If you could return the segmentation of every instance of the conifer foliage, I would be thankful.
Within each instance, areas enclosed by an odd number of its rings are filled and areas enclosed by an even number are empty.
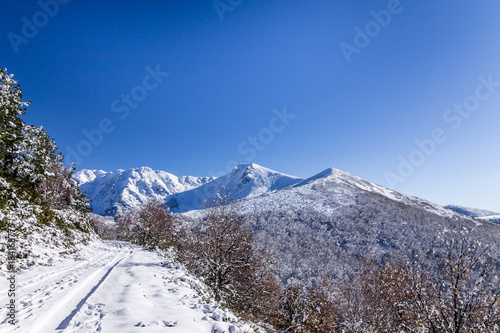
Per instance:
[[[44,128],[26,124],[21,118],[30,102],[22,101],[23,94],[20,86],[14,78],[12,74],[8,74],[6,69],[0,68],[0,214],[2,237],[6,237],[3,233],[9,227],[17,232],[17,236],[20,240],[18,256],[23,257],[29,256],[29,243],[21,241],[27,239],[38,228],[52,228],[52,234],[61,232],[67,242],[75,242],[75,232],[91,235],[94,231],[87,216],[89,201],[80,190],[77,182],[71,178],[75,166],[66,167],[63,162],[63,156],[57,152],[58,147],[48,134]]]

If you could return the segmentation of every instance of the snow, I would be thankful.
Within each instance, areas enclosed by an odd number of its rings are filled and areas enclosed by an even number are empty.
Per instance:
[[[265,168],[253,163],[251,164],[239,164],[229,173],[197,188],[181,193],[176,194],[168,197],[166,202],[173,212],[186,212],[192,210],[199,210],[204,208],[204,203],[213,199],[221,192],[225,195],[232,201],[251,198],[270,192],[277,191],[284,189],[299,183],[302,179]]]
[[[240,201],[240,212],[260,212],[274,210],[296,210],[313,209],[332,215],[341,214],[342,207],[352,205],[363,205],[356,196],[361,193],[385,197],[391,200],[422,209],[441,216],[453,218],[459,215],[451,210],[425,200],[389,189],[367,181],[359,177],[335,168],[329,168],[308,179],[303,179],[278,172],[253,163],[251,164],[240,164],[226,175],[215,179],[184,176],[178,177],[163,171],[155,171],[145,167],[128,170],[118,170],[114,172],[83,170],[75,174],[75,178],[82,184],[82,190],[92,199],[94,211],[100,214],[113,215],[122,208],[130,208],[138,206],[150,197],[163,200],[173,212],[197,216],[204,207],[204,203],[216,197],[217,193],[227,194],[231,201]]]
[[[500,213],[493,212],[488,210],[473,208],[456,205],[447,205],[446,208],[468,216],[476,219],[481,221],[485,221],[496,224],[500,225]]]
[[[363,205],[362,201],[358,203],[357,195],[361,193],[368,193],[374,196],[380,195],[392,200],[423,209],[445,217],[456,217],[458,214],[441,206],[413,196],[395,191],[367,181],[359,177],[335,168],[329,168],[309,178],[275,192],[268,192],[258,196],[245,198],[239,202],[239,211],[243,213],[288,210],[296,211],[313,209],[331,215],[341,214],[342,207],[353,205]],[[196,217],[196,211],[188,214]]]
[[[80,246],[79,251],[74,255],[63,254],[53,255],[46,266],[35,266],[17,273],[17,320],[15,326],[6,322],[7,309],[3,306],[1,313],[0,332],[118,332],[163,332],[167,327],[169,332],[213,332],[214,328],[219,332],[254,332],[250,325],[239,321],[237,317],[221,308],[217,303],[207,303],[198,290],[203,291],[203,285],[190,275],[179,265],[154,252],[148,252],[128,243],[115,241],[96,241],[87,246]],[[6,272],[0,272],[1,290],[7,290]],[[1,304],[7,304],[8,300],[6,293],[1,293],[0,300]]]
[[[124,209],[136,207],[142,204],[150,198],[163,200],[168,196],[175,193],[182,192],[198,187],[213,180],[213,177],[202,177],[182,176],[178,177],[165,171],[155,171],[148,167],[140,167],[140,168],[125,170],[119,170],[112,172],[107,172],[100,170],[82,170],[75,173],[73,178],[78,181],[83,192],[91,199],[94,212],[101,215],[114,215]]]
[[[489,222],[500,225],[500,215],[490,215],[486,216],[478,217],[477,219],[484,221],[488,221]]]
[[[205,201],[213,198],[221,191],[229,195],[231,200],[238,200],[258,196],[264,193],[280,190],[293,185],[303,180],[303,179],[274,171],[252,163],[238,165],[228,174],[220,178],[208,177],[176,176],[164,171],[155,171],[148,167],[110,172],[95,170],[81,170],[72,177],[79,182],[84,193],[91,199],[94,212],[103,215],[113,215],[125,209],[138,207],[149,198],[164,200],[173,212],[183,212],[202,209]]]
[[[445,207],[447,208],[474,218],[479,217],[486,217],[491,216],[500,215],[500,213],[492,212],[492,211],[474,208],[467,207],[456,205],[449,205]]]

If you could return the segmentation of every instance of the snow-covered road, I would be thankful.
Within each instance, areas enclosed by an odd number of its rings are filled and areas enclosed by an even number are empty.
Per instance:
[[[16,299],[17,309],[15,326],[8,323],[6,305],[9,301],[6,290],[8,282],[3,272],[0,284],[0,303],[2,307],[0,321],[0,332],[28,332],[32,333],[61,332],[198,332],[238,332],[251,331],[248,326],[231,323],[237,318],[217,308],[216,304],[204,304],[192,286],[196,284],[196,280],[177,264],[162,265],[163,258],[156,253],[145,251],[126,242],[97,242],[82,248],[76,261],[70,256],[62,254],[53,259],[50,266],[37,266],[17,274]]]

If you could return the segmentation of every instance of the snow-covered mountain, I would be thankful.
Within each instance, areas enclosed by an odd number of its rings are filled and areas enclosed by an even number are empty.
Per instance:
[[[500,261],[500,227],[488,222],[474,219],[426,200],[385,188],[338,169],[330,168],[293,186],[237,202],[237,209],[255,232],[256,244],[273,258],[276,272],[285,283],[292,283],[296,281],[309,281],[313,283],[323,276],[328,276],[333,279],[352,273],[356,262],[361,258],[381,264],[390,261],[398,261],[413,256],[426,257],[445,247],[444,242],[454,233],[465,228],[477,235],[486,243],[492,245],[491,255]],[[186,216],[197,217],[201,212],[191,211]]]
[[[256,164],[240,164],[233,169],[230,173],[214,180],[201,186],[188,191],[174,194],[168,197],[166,203],[173,212],[184,212],[203,209],[205,202],[209,202],[216,198],[217,194],[221,194],[225,195],[232,201],[247,199],[259,196],[263,194],[281,190],[294,185],[304,180],[265,168]]]
[[[83,192],[91,199],[94,212],[103,215],[113,215],[125,209],[139,206],[149,198],[164,200],[166,204],[173,212],[183,212],[202,209],[205,201],[215,198],[218,193],[227,194],[231,200],[239,200],[254,197],[265,193],[282,189],[300,183],[303,179],[291,176],[268,169],[255,164],[239,164],[228,174],[219,178],[211,177],[201,177],[183,176],[179,177],[164,171],[155,171],[147,167],[109,172],[97,170],[82,170],[75,173],[74,178],[78,181]]]
[[[354,205],[363,206],[358,195],[382,196],[390,200],[421,209],[445,217],[456,217],[462,214],[472,217],[480,217],[486,220],[488,216],[498,216],[498,213],[457,206],[443,207],[426,200],[385,188],[338,169],[329,168],[305,180],[300,178],[284,174],[252,163],[253,164],[240,164],[227,174],[218,178],[210,177],[176,176],[164,171],[156,171],[147,167],[109,172],[97,170],[80,170],[73,176],[80,184],[83,191],[92,201],[92,207],[95,213],[103,215],[113,215],[122,210],[139,206],[149,198],[160,199],[175,213],[184,213],[203,209],[205,202],[209,202],[219,194],[226,194],[231,201],[239,201],[239,210],[244,213],[283,210],[315,209],[326,214],[339,214],[342,207]]]
[[[95,207],[100,207],[101,211],[114,212],[104,207],[131,207],[145,201],[149,193],[163,199],[174,212],[179,212],[187,219],[199,217],[203,212],[203,202],[215,197],[219,192],[228,195],[236,204],[237,210],[254,231],[256,246],[271,256],[276,274],[286,283],[297,281],[313,283],[323,276],[338,278],[352,272],[354,263],[363,258],[380,264],[413,256],[426,257],[445,247],[443,243],[448,233],[465,228],[478,235],[484,242],[492,245],[492,256],[500,263],[500,249],[496,244],[500,244],[500,227],[492,223],[467,216],[423,199],[385,188],[343,171],[331,168],[305,180],[270,170],[255,164],[240,164],[227,175],[211,180],[206,178],[192,182],[182,192],[182,186],[166,191],[154,190],[153,185],[159,183],[149,179],[158,173],[145,168],[151,176],[146,177],[137,171],[106,173],[80,171],[77,179],[83,183],[83,191],[94,200]],[[107,180],[98,182],[99,176]],[[176,179],[173,175],[168,174],[170,179]]]
[[[492,211],[474,208],[466,207],[455,205],[449,205],[444,207],[477,219],[491,222],[500,225],[500,213],[492,212]]]
[[[446,208],[450,209],[468,216],[475,218],[479,217],[483,217],[495,215],[500,215],[500,213],[493,212],[488,210],[473,208],[456,205],[447,205]]]
[[[92,208],[95,213],[103,215],[113,215],[122,210],[138,206],[150,198],[164,200],[168,196],[175,193],[182,192],[198,187],[215,179],[214,177],[204,177],[182,176],[179,177],[164,171],[156,171],[146,167],[125,170],[119,170],[112,172],[108,172],[97,170],[82,170],[75,173],[73,177],[79,182],[82,190],[92,201]]]
[[[341,207],[352,205],[362,206],[363,204],[358,196],[361,194],[368,194],[374,196],[382,196],[390,200],[426,210],[433,213],[446,217],[450,217],[457,216],[457,214],[439,205],[430,202],[426,200],[392,190],[383,187],[367,181],[359,177],[338,169],[333,168],[329,168],[305,180],[298,182],[292,186],[273,193],[266,193],[252,199],[241,201],[239,209],[243,212],[260,212],[272,210],[284,210],[315,209],[324,213],[331,214],[338,214]]]

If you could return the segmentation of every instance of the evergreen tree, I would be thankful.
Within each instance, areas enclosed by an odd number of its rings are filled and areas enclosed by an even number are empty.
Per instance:
[[[66,167],[63,162],[63,156],[57,152],[58,148],[55,142],[48,134],[44,128],[26,124],[20,117],[26,113],[26,108],[31,102],[24,102],[21,87],[5,69],[0,68],[0,214],[1,220],[0,230],[5,230],[8,224],[26,232],[26,227],[31,226],[51,225],[63,230],[66,235],[70,235],[69,229],[77,229],[87,232],[91,231],[90,223],[86,214],[89,210],[90,201],[82,193],[76,181],[71,178],[75,166]]]
[[[2,177],[1,185],[2,189],[2,201],[4,205],[8,199],[11,188],[10,183],[20,183],[21,178],[25,178],[29,169],[29,165],[26,160],[28,154],[23,154],[23,147],[27,144],[23,134],[25,125],[20,116],[24,114],[26,110],[26,106],[31,102],[22,102],[22,92],[20,87],[14,79],[12,74],[7,74],[6,69],[0,68],[0,177]]]

